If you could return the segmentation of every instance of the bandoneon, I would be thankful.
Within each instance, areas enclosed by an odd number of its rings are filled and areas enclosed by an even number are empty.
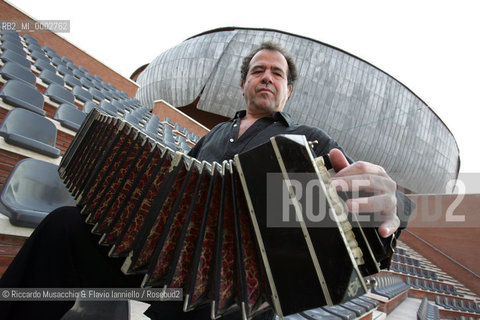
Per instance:
[[[338,304],[367,293],[364,277],[379,272],[380,261],[387,255],[374,228],[362,229],[357,221],[349,218],[329,179],[329,174],[322,158],[315,159],[305,136],[276,136],[266,143],[222,163],[201,162],[182,153],[171,150],[123,120],[112,117],[94,109],[87,118],[63,157],[59,167],[60,176],[74,197],[93,233],[101,235],[99,244],[110,247],[109,256],[113,259],[125,259],[121,270],[126,274],[144,273],[143,287],[183,288],[185,311],[210,303],[212,319],[239,309],[246,320],[270,305],[279,317],[322,306]],[[307,174],[308,179],[298,178],[297,174]],[[307,198],[313,194],[314,200]]]

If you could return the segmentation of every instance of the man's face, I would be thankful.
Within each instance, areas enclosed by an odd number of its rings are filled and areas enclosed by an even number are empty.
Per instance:
[[[261,50],[254,56],[250,62],[249,69],[244,83],[241,84],[246,103],[247,111],[257,113],[271,113],[275,111],[282,111],[293,87],[287,84],[288,65],[284,56],[277,51],[271,50]]]

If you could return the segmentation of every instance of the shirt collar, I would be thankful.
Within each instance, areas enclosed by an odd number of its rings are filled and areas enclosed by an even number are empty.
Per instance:
[[[274,121],[280,121],[282,122],[288,127],[292,126],[296,124],[291,118],[291,117],[288,113],[282,112],[274,112],[272,115]],[[242,111],[237,111],[235,115],[231,120],[233,121],[234,120],[243,118],[246,114],[246,110],[240,110]]]

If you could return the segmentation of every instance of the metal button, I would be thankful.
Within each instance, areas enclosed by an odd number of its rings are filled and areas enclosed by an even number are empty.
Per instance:
[[[233,127],[237,127],[237,126],[236,122],[233,126]]]
[[[229,141],[233,143],[234,141],[234,139],[232,137]]]

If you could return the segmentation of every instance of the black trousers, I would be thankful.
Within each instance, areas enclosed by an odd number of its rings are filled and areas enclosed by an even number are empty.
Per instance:
[[[139,287],[143,276],[139,275],[125,275],[119,270],[124,259],[113,259],[107,257],[108,248],[99,246],[98,237],[90,233],[90,227],[84,223],[79,213],[79,208],[73,207],[62,207],[49,214],[34,231],[21,249],[0,280],[0,288],[120,288]],[[0,319],[60,319],[73,305],[75,301],[1,301],[0,306]],[[210,308],[206,307],[186,313],[182,311],[182,302],[156,302],[147,310],[146,314],[153,319],[210,319]],[[273,319],[273,313],[268,310],[254,319]],[[222,317],[226,320],[240,319],[239,312]]]

